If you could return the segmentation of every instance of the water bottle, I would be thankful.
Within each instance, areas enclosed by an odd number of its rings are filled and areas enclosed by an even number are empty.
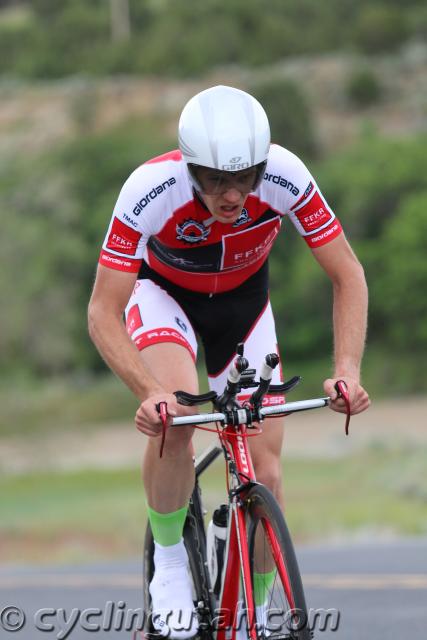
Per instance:
[[[220,594],[226,542],[228,517],[228,504],[222,504],[213,512],[213,517],[208,526],[207,533],[207,555],[208,567],[212,589],[216,597],[219,598]]]

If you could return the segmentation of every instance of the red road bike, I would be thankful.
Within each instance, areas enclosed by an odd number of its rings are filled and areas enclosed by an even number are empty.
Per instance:
[[[243,345],[238,345],[237,356],[229,372],[227,384],[222,396],[212,391],[198,396],[179,391],[175,394],[182,405],[193,406],[212,401],[217,412],[174,418],[172,426],[193,425],[203,429],[202,424],[214,423],[220,446],[213,445],[195,462],[196,480],[190,502],[183,535],[189,559],[189,569],[192,581],[195,613],[199,618],[198,637],[202,640],[308,640],[313,637],[300,574],[291,538],[282,512],[273,494],[256,480],[247,439],[259,434],[263,419],[268,416],[284,416],[296,412],[328,406],[330,399],[326,397],[270,406],[263,406],[264,395],[288,393],[301,380],[298,376],[280,385],[270,385],[273,370],[279,361],[277,354],[267,354],[258,382],[243,353]],[[228,504],[220,507],[226,528],[225,543],[207,550],[205,523],[199,477],[222,452],[226,463]],[[145,612],[151,609],[149,587],[154,571],[153,559],[154,545],[151,530],[148,524],[144,546],[144,586]],[[235,399],[241,389],[256,388],[249,401],[241,406]],[[256,606],[254,589],[255,573],[262,592],[265,596],[262,606]],[[158,637],[148,615],[144,631],[139,637]],[[166,435],[167,407],[162,403],[158,407],[163,423],[162,446]],[[346,433],[348,432],[349,412],[345,383],[338,383],[337,389],[346,401],[347,409]],[[267,576],[263,585],[262,576]]]

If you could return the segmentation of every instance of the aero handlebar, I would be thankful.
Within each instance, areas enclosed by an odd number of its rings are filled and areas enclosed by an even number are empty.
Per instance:
[[[250,411],[251,410],[243,407],[234,409],[226,414],[221,412],[213,413],[206,413],[188,416],[178,417],[173,419],[171,426],[178,426],[213,423],[219,422],[223,424],[227,423],[230,418],[230,413],[235,415],[234,424],[247,424],[252,422]],[[258,413],[263,417],[278,415],[285,415],[301,411],[324,407],[329,405],[330,397],[299,401],[260,408]]]
[[[237,347],[237,356],[229,370],[226,386],[222,394],[218,396],[217,392],[210,392],[199,395],[195,395],[182,391],[176,391],[175,395],[180,404],[188,406],[196,406],[211,400],[218,412],[198,414],[173,418],[170,426],[198,425],[213,423],[230,426],[246,425],[250,427],[254,422],[258,423],[268,416],[283,416],[302,411],[324,407],[329,405],[331,398],[325,397],[263,407],[263,400],[267,393],[283,393],[292,389],[300,380],[299,375],[280,385],[270,385],[273,371],[279,362],[279,356],[275,353],[267,354],[261,367],[259,381],[255,380],[256,369],[249,369],[249,362],[243,355],[244,346],[242,342]],[[339,397],[343,398],[346,408],[346,419],[345,432],[347,436],[351,411],[348,392],[344,381],[339,380],[335,386]],[[167,404],[161,401],[156,407],[160,415],[162,426],[162,437],[160,451],[160,457],[162,457],[168,423]],[[244,388],[256,387],[249,401],[242,406],[236,401],[237,394]]]

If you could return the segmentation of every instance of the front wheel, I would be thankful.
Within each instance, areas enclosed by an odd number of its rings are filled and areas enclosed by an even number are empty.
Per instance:
[[[269,640],[311,640],[312,636],[309,626],[307,609],[300,575],[290,535],[280,508],[273,494],[264,485],[255,485],[247,492],[244,502],[246,514],[248,542],[252,587],[254,595],[257,637]]]

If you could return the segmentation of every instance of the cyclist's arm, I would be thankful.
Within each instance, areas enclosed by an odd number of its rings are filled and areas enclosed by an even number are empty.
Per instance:
[[[334,398],[333,385],[337,379],[343,379],[348,383],[352,405],[352,413],[357,413],[369,407],[369,398],[360,383],[360,370],[366,337],[367,325],[368,291],[363,269],[343,234],[323,246],[312,250],[313,255],[332,281],[333,287],[333,312],[335,368],[333,378],[325,382],[325,390]],[[343,408],[339,402],[334,408]]]
[[[143,365],[139,352],[127,334],[123,320],[123,313],[133,290],[137,274],[124,272],[99,265],[88,310],[88,323],[90,336],[103,358],[109,366],[125,383],[141,401],[154,394],[164,392],[156,380],[152,378]]]

